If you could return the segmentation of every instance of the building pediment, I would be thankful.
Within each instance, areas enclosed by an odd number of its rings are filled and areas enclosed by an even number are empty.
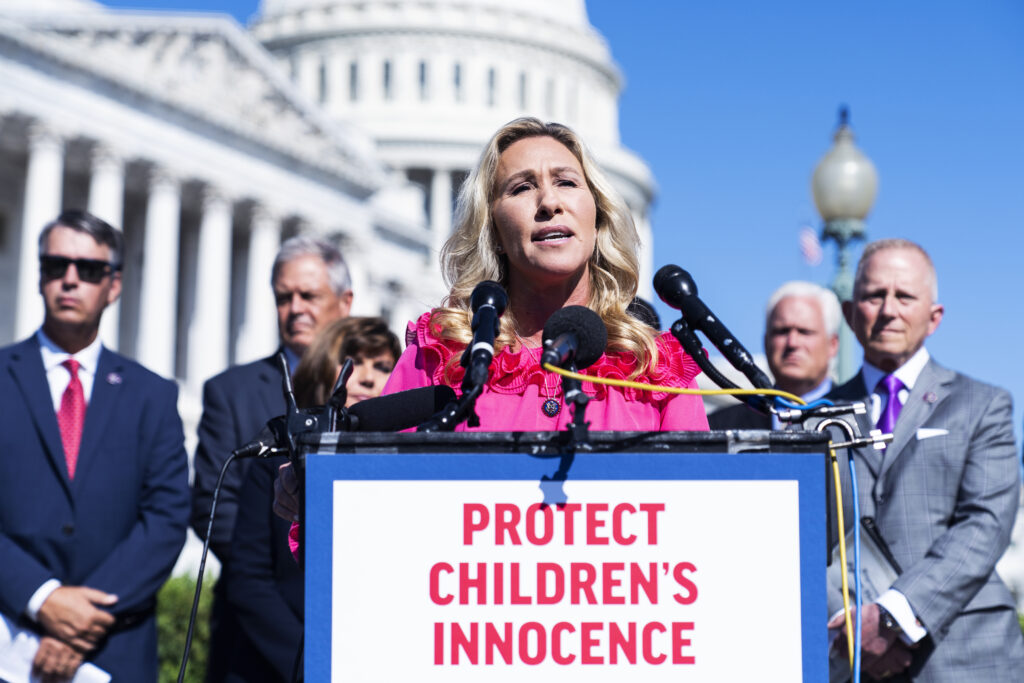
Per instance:
[[[5,39],[21,43],[23,47],[130,90],[145,98],[198,118],[236,136],[344,180],[357,195],[374,192],[383,182],[383,171],[376,160],[372,140],[359,131],[328,119],[298,93],[264,49],[226,15],[96,12],[61,15],[21,12],[6,14],[0,8],[0,32]]]

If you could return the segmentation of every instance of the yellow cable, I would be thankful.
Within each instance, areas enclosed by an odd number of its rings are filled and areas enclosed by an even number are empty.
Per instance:
[[[542,367],[546,370],[570,378],[596,384],[602,384],[651,391],[659,391],[676,394],[697,395],[748,395],[779,396],[800,405],[806,405],[806,401],[797,396],[780,390],[770,389],[690,389],[649,384],[625,380],[598,377],[571,372],[548,363],[544,363]]]
[[[545,370],[567,377],[586,382],[651,391],[662,391],[667,393],[693,395],[750,395],[779,396],[800,405],[806,405],[806,401],[799,397],[783,391],[772,389],[716,389],[710,390],[669,387],[624,380],[597,377],[571,372],[548,363],[542,365]],[[837,519],[839,531],[839,543],[845,623],[851,670],[853,666],[854,652],[854,638],[848,580],[843,510],[839,467],[834,449],[830,448],[830,456],[836,493]]]
[[[854,664],[854,637],[850,604],[845,539],[845,525],[844,521],[839,467],[834,448],[830,448],[830,457],[833,473],[834,485],[836,492],[837,521],[839,532],[839,543],[842,584],[843,605],[851,670]]]

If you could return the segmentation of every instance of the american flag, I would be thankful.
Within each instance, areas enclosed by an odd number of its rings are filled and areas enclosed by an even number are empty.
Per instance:
[[[808,265],[815,266],[820,265],[823,259],[823,250],[816,231],[811,226],[803,226],[799,233],[799,245],[802,256],[804,260]]]

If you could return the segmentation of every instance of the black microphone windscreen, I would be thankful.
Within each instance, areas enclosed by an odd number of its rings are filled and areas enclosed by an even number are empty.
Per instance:
[[[678,310],[683,309],[685,300],[690,297],[698,296],[697,286],[688,272],[677,265],[670,264],[661,268],[656,274],[653,282],[654,288],[659,297],[667,304]]]
[[[427,420],[457,397],[452,387],[442,385],[425,387],[403,391],[359,402],[348,408],[350,416],[355,418],[355,430],[363,432],[391,432],[414,427]]]
[[[598,360],[604,352],[607,345],[607,329],[603,321],[597,313],[585,306],[568,306],[558,310],[549,318],[543,330],[543,340],[545,344],[563,334],[568,333],[575,334],[578,344],[574,360],[578,369],[584,369]]]
[[[506,291],[498,282],[487,280],[478,283],[471,294],[470,301],[470,305],[471,311],[475,313],[481,307],[487,305],[494,306],[499,317],[503,314],[508,304],[508,296]]]

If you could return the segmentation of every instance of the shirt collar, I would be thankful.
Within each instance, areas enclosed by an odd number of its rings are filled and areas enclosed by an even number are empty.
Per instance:
[[[41,327],[37,333],[44,369],[48,372],[61,364],[69,358],[73,358],[79,362],[81,370],[93,375],[97,372],[99,357],[102,350],[102,343],[98,335],[94,341],[88,346],[74,354],[69,353],[60,347],[43,332]]]
[[[299,364],[301,357],[288,347],[286,346],[282,346],[288,363],[289,373],[293,376]]]
[[[815,388],[800,397],[808,403],[812,402],[827,395],[831,390],[833,386],[831,378],[827,377]]]
[[[930,355],[923,345],[911,358],[893,373],[904,385],[908,391],[912,389],[922,371],[930,359]],[[879,381],[888,374],[865,360],[862,369],[862,376],[868,392],[874,393]]]

